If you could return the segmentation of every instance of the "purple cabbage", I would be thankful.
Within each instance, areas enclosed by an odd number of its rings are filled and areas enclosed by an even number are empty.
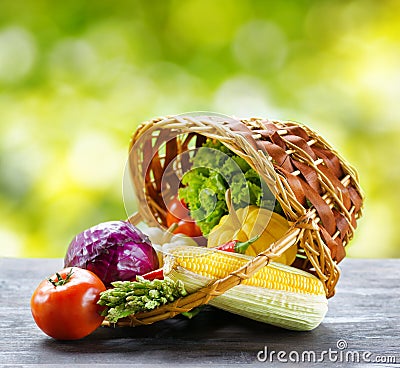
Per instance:
[[[94,273],[107,285],[114,281],[135,280],[137,275],[142,275],[159,267],[158,257],[148,237],[137,228],[128,222],[122,221],[112,221],[101,223],[86,230],[76,236],[69,245],[64,261],[65,267],[77,267],[87,269]]]

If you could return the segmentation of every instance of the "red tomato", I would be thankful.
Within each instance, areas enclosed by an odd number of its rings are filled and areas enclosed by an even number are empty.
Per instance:
[[[174,235],[180,233],[192,237],[197,237],[202,236],[202,232],[194,220],[190,216],[190,212],[183,201],[180,200],[176,197],[168,204],[167,209],[168,210],[166,218],[167,226],[169,227],[177,222],[178,226],[173,231]]]
[[[168,210],[166,218],[168,228],[169,227],[173,224],[177,223],[181,220],[186,218],[189,217],[189,211],[187,207],[185,206],[183,202],[176,197],[176,198],[171,201],[167,206],[167,210]]]
[[[41,330],[48,335],[56,339],[63,340],[73,340],[82,338],[88,335],[101,325],[104,318],[100,314],[102,307],[97,304],[101,292],[106,289],[102,281],[92,272],[81,268],[73,267],[75,268],[66,268],[47,279],[42,281],[34,292],[31,299],[31,309],[33,317],[36,323]]]
[[[173,232],[174,234],[178,234],[180,233],[186,235],[190,237],[198,237],[202,236],[202,233],[200,229],[196,223],[191,219],[187,218],[182,220],[178,222],[178,226],[177,227]]]

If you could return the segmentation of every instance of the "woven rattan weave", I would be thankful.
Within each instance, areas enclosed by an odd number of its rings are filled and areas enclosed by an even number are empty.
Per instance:
[[[147,324],[168,318],[203,304],[241,282],[296,243],[299,250],[294,266],[314,274],[323,281],[327,297],[333,297],[340,273],[337,265],[345,256],[345,247],[352,238],[362,211],[363,197],[357,173],[322,137],[305,125],[287,121],[273,121],[259,118],[237,119],[218,116],[183,116],[178,116],[154,119],[143,124],[137,129],[131,140],[129,162],[135,193],[140,204],[138,212],[129,218],[134,225],[143,220],[148,224],[166,226],[166,204],[174,195],[184,172],[190,168],[190,156],[183,154],[191,148],[200,147],[206,138],[217,139],[231,150],[245,159],[262,177],[281,206],[292,226],[284,236],[242,268],[188,296],[149,312],[137,314],[121,321],[118,325],[134,325]]]

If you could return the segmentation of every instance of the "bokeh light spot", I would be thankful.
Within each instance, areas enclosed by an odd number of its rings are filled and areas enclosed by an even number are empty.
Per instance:
[[[33,65],[34,65],[37,51],[35,41],[31,33],[19,26],[11,26],[0,31],[0,82],[17,82],[29,74]]]

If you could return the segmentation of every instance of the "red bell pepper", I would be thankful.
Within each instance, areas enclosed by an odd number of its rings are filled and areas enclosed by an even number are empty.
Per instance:
[[[164,279],[163,268],[159,268],[159,269],[154,270],[147,273],[141,276],[145,279],[150,281],[156,279],[162,280]]]

